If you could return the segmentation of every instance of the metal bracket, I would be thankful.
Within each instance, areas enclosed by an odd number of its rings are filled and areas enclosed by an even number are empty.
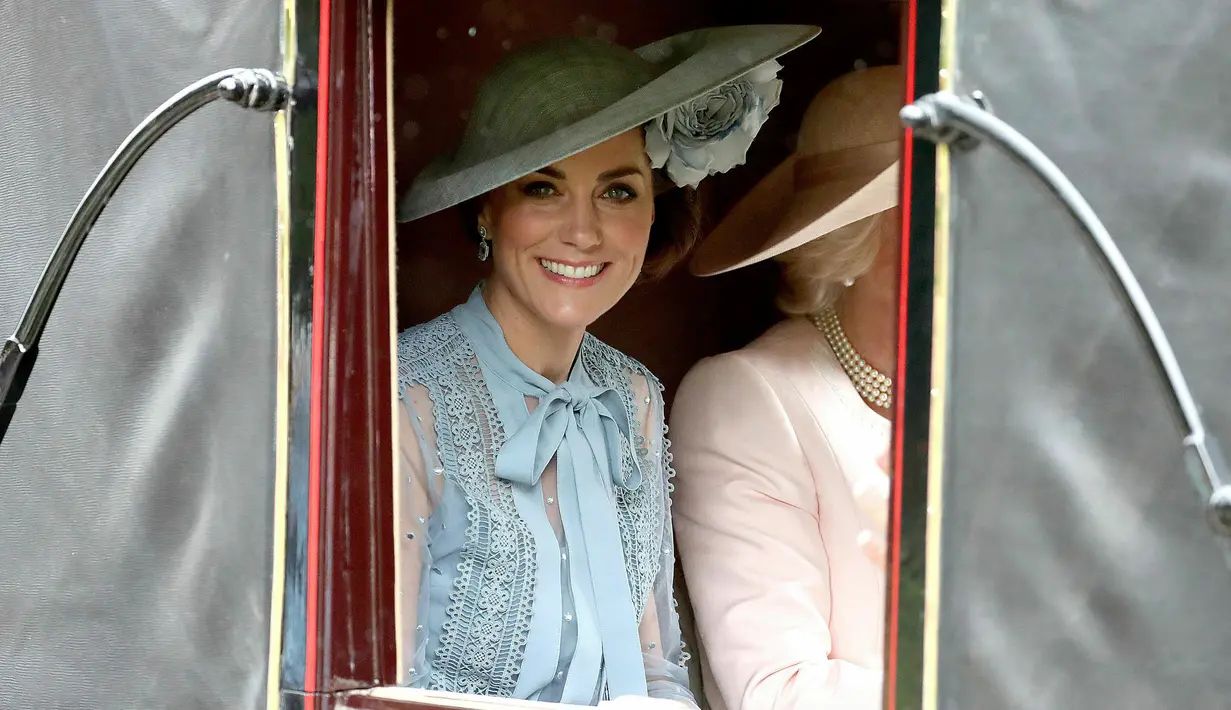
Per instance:
[[[1231,537],[1231,485],[1225,485],[1216,490],[1209,500],[1208,511],[1211,525],[1221,530],[1223,534]]]
[[[2,442],[34,363],[39,339],[73,263],[86,237],[101,213],[136,162],[170,129],[200,108],[220,98],[254,111],[275,112],[288,106],[293,93],[283,78],[269,70],[239,68],[222,71],[200,79],[174,95],[148,116],[130,133],[108,161],[76,208],[41,276],[13,335],[0,346],[0,442]]]
[[[1221,535],[1231,538],[1231,476],[1214,437],[1207,433],[1198,407],[1166,335],[1148,299],[1116,243],[1090,205],[1054,162],[1027,138],[991,113],[989,100],[981,91],[961,98],[951,92],[943,91],[924,96],[899,111],[900,120],[922,138],[961,150],[969,150],[986,140],[1034,174],[1061,202],[1094,246],[1134,324],[1150,348],[1150,354],[1172,397],[1173,413],[1188,433],[1184,440],[1195,473],[1194,479],[1202,495],[1207,497],[1206,516],[1212,528]]]
[[[291,98],[291,89],[281,77],[268,69],[239,69],[217,82],[217,90],[219,97],[248,109],[265,112],[274,112],[286,107]]]
[[[956,149],[966,151],[977,147],[981,142],[981,137],[954,124],[952,112],[946,107],[946,102],[937,100],[937,93],[923,96],[913,104],[907,105],[900,110],[899,117],[904,124],[911,128],[921,137],[936,143],[946,144]],[[990,102],[982,91],[976,90],[963,97],[957,99],[992,116],[993,114]]]

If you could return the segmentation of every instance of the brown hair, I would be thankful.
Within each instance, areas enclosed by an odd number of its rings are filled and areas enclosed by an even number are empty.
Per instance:
[[[677,188],[661,170],[653,170],[655,199],[655,221],[651,228],[645,263],[642,270],[642,281],[652,282],[663,278],[689,255],[700,238],[702,209],[697,189],[687,186]]]
[[[699,239],[702,212],[697,190],[691,187],[677,188],[661,170],[653,170],[655,220],[651,227],[646,256],[639,282],[651,282],[660,280],[689,255]],[[478,217],[482,209],[482,197],[476,197],[461,203],[458,207],[465,233],[477,243],[479,239],[477,229]]]

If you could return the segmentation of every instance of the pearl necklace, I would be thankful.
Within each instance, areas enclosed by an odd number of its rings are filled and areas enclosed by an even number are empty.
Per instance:
[[[889,409],[892,404],[892,379],[867,363],[858,353],[848,339],[841,325],[834,309],[830,308],[819,315],[812,315],[808,317],[824,336],[837,358],[841,366],[862,398],[878,407]]]

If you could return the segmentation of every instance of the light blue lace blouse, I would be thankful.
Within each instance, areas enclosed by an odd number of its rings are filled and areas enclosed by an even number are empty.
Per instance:
[[[430,689],[586,705],[629,693],[692,701],[672,589],[674,559],[669,497],[671,472],[660,384],[642,365],[587,334],[568,379],[558,386],[527,367],[512,353],[477,287],[467,302],[435,320],[403,332],[398,339],[401,432],[399,476],[400,612],[407,684]]]

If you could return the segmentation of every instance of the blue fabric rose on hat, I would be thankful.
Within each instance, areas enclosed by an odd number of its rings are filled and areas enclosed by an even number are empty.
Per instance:
[[[645,125],[646,151],[654,169],[665,168],[668,175],[677,185],[696,187],[702,179],[709,175],[727,171],[733,167],[744,163],[748,149],[773,108],[778,105],[782,83],[776,76],[782,66],[775,61],[770,61],[740,77],[672,110]]]

